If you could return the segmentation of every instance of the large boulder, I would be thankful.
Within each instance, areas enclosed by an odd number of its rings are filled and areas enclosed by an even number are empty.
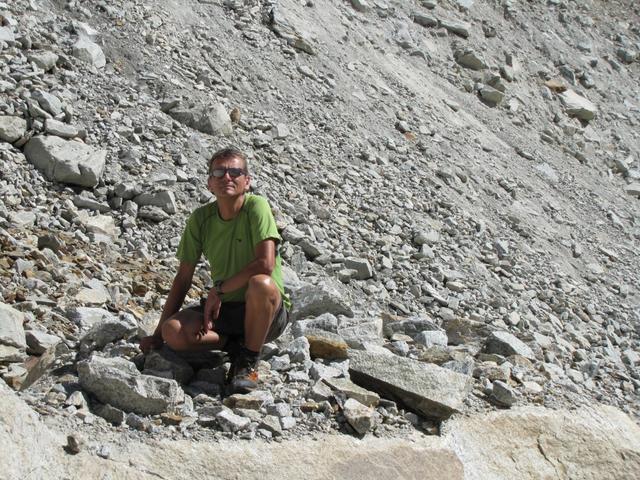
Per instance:
[[[461,409],[464,400],[471,390],[473,385],[472,378],[435,365],[397,356],[389,356],[353,350],[349,352],[350,358],[350,376],[355,383],[380,394],[397,400],[409,408],[427,417],[442,420]]]
[[[70,141],[57,137],[35,136],[25,146],[24,153],[28,161],[41,170],[49,180],[87,187],[96,187],[104,171],[106,159],[106,150],[98,150],[77,141]]]
[[[142,374],[137,370],[134,364],[122,358],[105,358],[94,355],[88,360],[79,362],[77,367],[80,383],[84,390],[92,393],[103,403],[107,403],[128,412],[133,412],[144,415],[151,415],[163,413],[172,409],[184,401],[184,393],[176,381]]]

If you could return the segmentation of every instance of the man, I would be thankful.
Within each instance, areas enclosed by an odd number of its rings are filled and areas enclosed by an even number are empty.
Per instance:
[[[175,351],[194,351],[206,349],[225,349],[231,353],[232,365],[230,375],[232,392],[245,393],[257,388],[257,375],[255,367],[263,344],[276,338],[282,333],[288,322],[287,308],[291,305],[283,290],[280,256],[277,252],[277,244],[281,239],[268,203],[265,198],[248,193],[251,181],[246,157],[238,149],[226,148],[215,153],[209,163],[208,189],[215,195],[216,201],[196,209],[189,218],[176,253],[180,263],[154,334],[141,340],[140,347],[144,353],[165,343]],[[203,253],[210,263],[213,286],[199,307],[180,309],[191,286],[195,268]]]

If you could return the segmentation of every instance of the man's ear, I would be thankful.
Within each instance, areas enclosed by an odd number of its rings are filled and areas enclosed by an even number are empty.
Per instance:
[[[251,177],[247,175],[246,178],[245,186],[244,190],[245,192],[249,192],[251,183]]]

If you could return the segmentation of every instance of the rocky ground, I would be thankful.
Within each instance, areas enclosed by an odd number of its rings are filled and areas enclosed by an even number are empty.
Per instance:
[[[6,383],[51,424],[85,438],[109,438],[124,444],[132,438],[253,439],[281,440],[330,433],[388,437],[439,432],[440,423],[456,412],[477,413],[532,404],[555,408],[601,403],[635,415],[640,411],[640,256],[640,149],[639,8],[634,1],[342,1],[244,0],[70,1],[20,0],[0,4],[0,288],[0,371]],[[225,396],[222,381],[227,365],[221,355],[185,359],[165,350],[141,358],[136,340],[154,327],[177,264],[174,255],[187,214],[212,198],[205,185],[206,159],[217,148],[231,144],[249,152],[256,191],[269,198],[284,239],[285,282],[294,304],[290,332],[265,348],[261,367],[264,386],[256,395]],[[200,266],[190,300],[197,300],[208,284],[207,266]],[[110,456],[97,442],[92,447],[100,457]]]

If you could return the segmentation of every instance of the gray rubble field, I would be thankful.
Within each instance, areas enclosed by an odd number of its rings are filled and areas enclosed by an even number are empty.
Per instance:
[[[206,478],[203,470],[231,478],[343,478],[632,478],[640,469],[640,129],[640,5],[637,1],[478,1],[268,0],[100,1],[0,0],[0,449],[0,469],[6,477]],[[260,389],[247,395],[227,395],[224,381],[231,365],[222,352],[179,354],[165,347],[143,357],[138,340],[154,330],[178,265],[175,255],[188,215],[214,198],[207,188],[207,160],[218,148],[234,145],[248,154],[253,192],[268,197],[282,240],[279,245],[292,320],[283,336],[264,346],[258,368]],[[197,303],[211,285],[207,264],[198,264],[186,303]]]

